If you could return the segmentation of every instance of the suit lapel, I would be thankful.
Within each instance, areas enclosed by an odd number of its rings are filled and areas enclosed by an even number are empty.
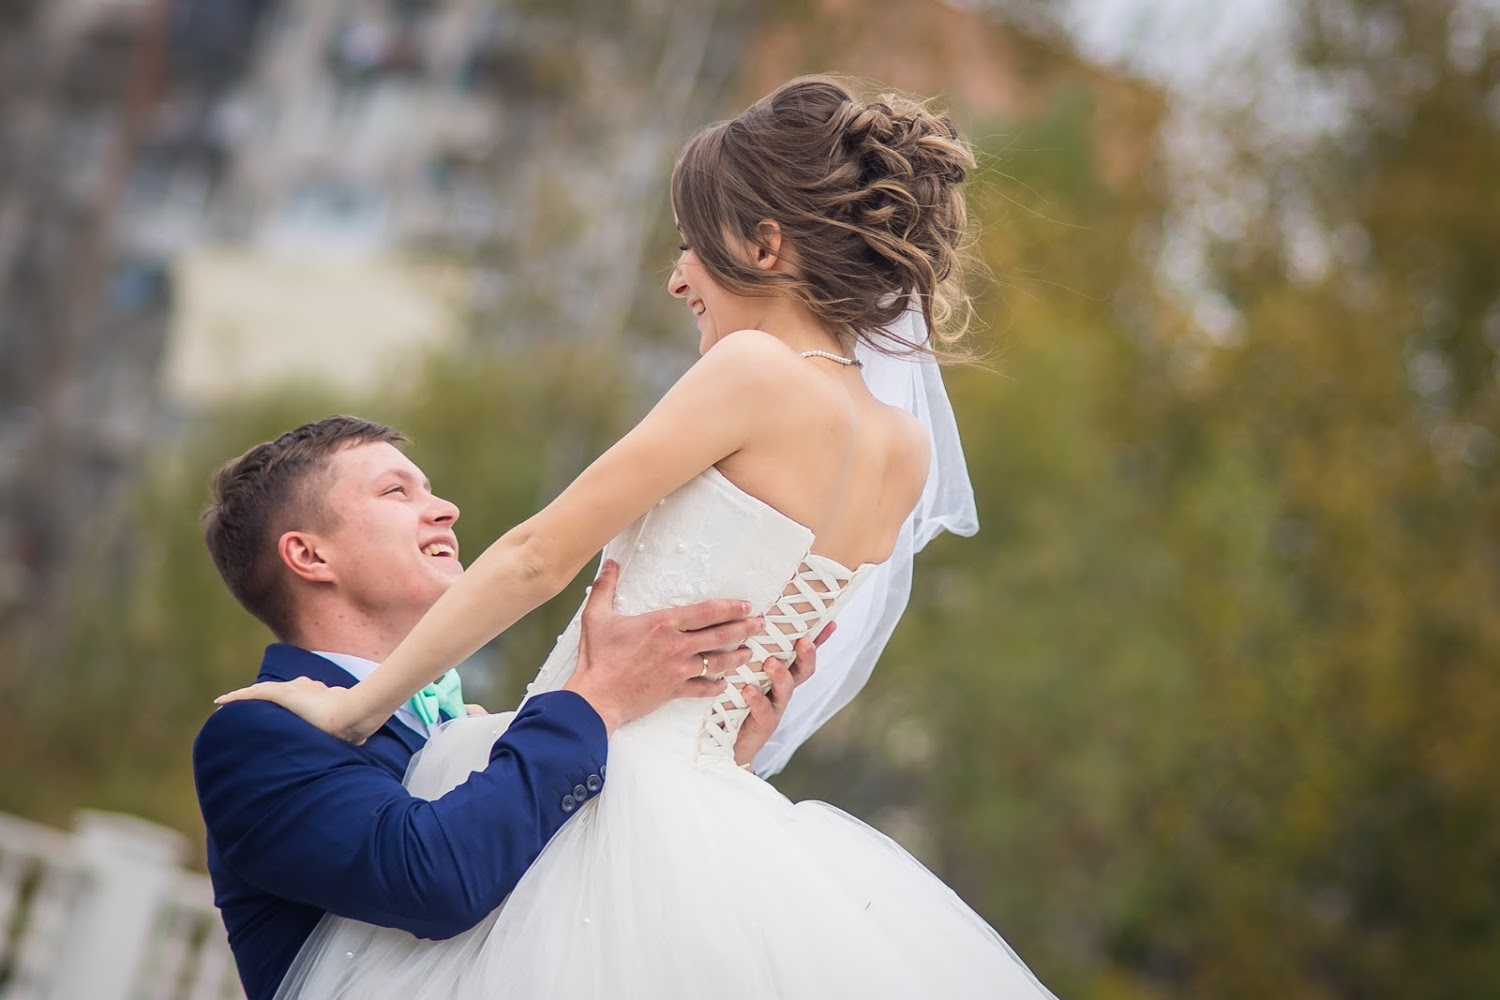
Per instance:
[[[282,643],[277,643],[267,646],[258,681],[286,681],[305,676],[333,687],[350,688],[356,683],[355,678],[334,663],[302,648]],[[396,765],[398,776],[403,777],[409,758],[425,745],[426,739],[392,717],[361,748],[391,765]],[[398,743],[405,751],[401,761],[391,759],[394,755],[380,752],[381,748],[378,742],[382,736]]]

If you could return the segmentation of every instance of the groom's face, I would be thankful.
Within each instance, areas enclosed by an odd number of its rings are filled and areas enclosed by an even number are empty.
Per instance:
[[[331,518],[327,530],[318,533],[320,551],[345,597],[363,611],[380,616],[422,615],[463,572],[453,527],[460,514],[456,505],[435,495],[422,471],[398,449],[385,442],[354,446],[332,456],[324,499]]]

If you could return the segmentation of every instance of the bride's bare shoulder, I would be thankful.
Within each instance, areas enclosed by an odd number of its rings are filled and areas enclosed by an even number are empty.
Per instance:
[[[689,373],[700,379],[711,380],[727,390],[737,386],[745,391],[760,392],[788,389],[793,379],[807,368],[795,350],[773,335],[756,329],[745,329],[724,336],[705,352]]]
[[[889,465],[903,493],[909,495],[910,504],[914,506],[926,484],[931,458],[931,440],[927,429],[917,417],[899,408],[885,406],[891,424],[892,432],[887,439],[891,450]]]
[[[725,335],[703,355],[703,361],[713,360],[727,364],[739,364],[751,362],[780,366],[792,366],[800,359],[796,351],[774,335],[757,329],[744,329]]]

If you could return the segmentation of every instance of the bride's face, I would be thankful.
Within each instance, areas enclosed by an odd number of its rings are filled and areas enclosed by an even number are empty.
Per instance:
[[[758,326],[759,314],[764,308],[764,300],[739,295],[725,289],[717,283],[687,243],[679,243],[680,254],[669,277],[668,290],[671,295],[683,300],[693,314],[700,334],[699,350],[702,355],[722,338],[733,332]]]

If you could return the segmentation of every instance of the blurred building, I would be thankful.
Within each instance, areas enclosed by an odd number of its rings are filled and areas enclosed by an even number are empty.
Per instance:
[[[481,242],[494,225],[498,193],[490,175],[476,176],[464,167],[487,161],[499,139],[502,120],[485,86],[495,64],[514,65],[500,50],[501,42],[522,47],[527,22],[492,0],[453,0],[443,3],[402,0],[297,0],[276,7],[258,43],[252,70],[224,111],[236,140],[231,186],[222,206],[231,235],[267,251],[356,257],[415,242]]]
[[[487,230],[495,214],[498,192],[490,179],[465,174],[461,166],[494,145],[496,114],[467,82],[477,46],[496,31],[496,4],[473,0],[445,3],[302,0],[277,4],[263,21],[239,84],[218,103],[214,115],[231,151],[222,185],[197,217],[172,230],[187,239],[174,253],[180,300],[164,375],[170,402],[187,409],[294,380],[356,391],[390,375],[417,352],[448,340],[463,326],[452,286],[415,264],[419,250],[448,249]]]
[[[688,122],[703,121],[734,66],[745,5],[737,0],[670,5],[651,0],[553,6],[494,0],[14,0],[1,6],[0,79],[7,80],[0,175],[0,610],[44,606],[58,574],[138,463],[149,435],[170,435],[204,406],[292,381],[359,391],[406,368],[414,355],[473,330],[490,339],[571,336],[609,342],[625,329],[642,283],[637,263],[665,207],[665,177]]]
[[[168,230],[188,238],[176,255],[182,302],[167,362],[167,391],[185,405],[261,390],[285,374],[358,390],[404,365],[413,354],[461,335],[477,315],[481,337],[549,337],[565,331],[595,339],[619,335],[639,286],[635,262],[665,200],[665,178],[686,121],[702,117],[733,60],[726,57],[741,4],[636,2],[548,7],[503,0],[288,0],[269,9],[238,85],[217,106],[215,120],[230,149],[222,183],[199,218]],[[168,186],[185,188],[187,202],[199,188],[191,178]]]

